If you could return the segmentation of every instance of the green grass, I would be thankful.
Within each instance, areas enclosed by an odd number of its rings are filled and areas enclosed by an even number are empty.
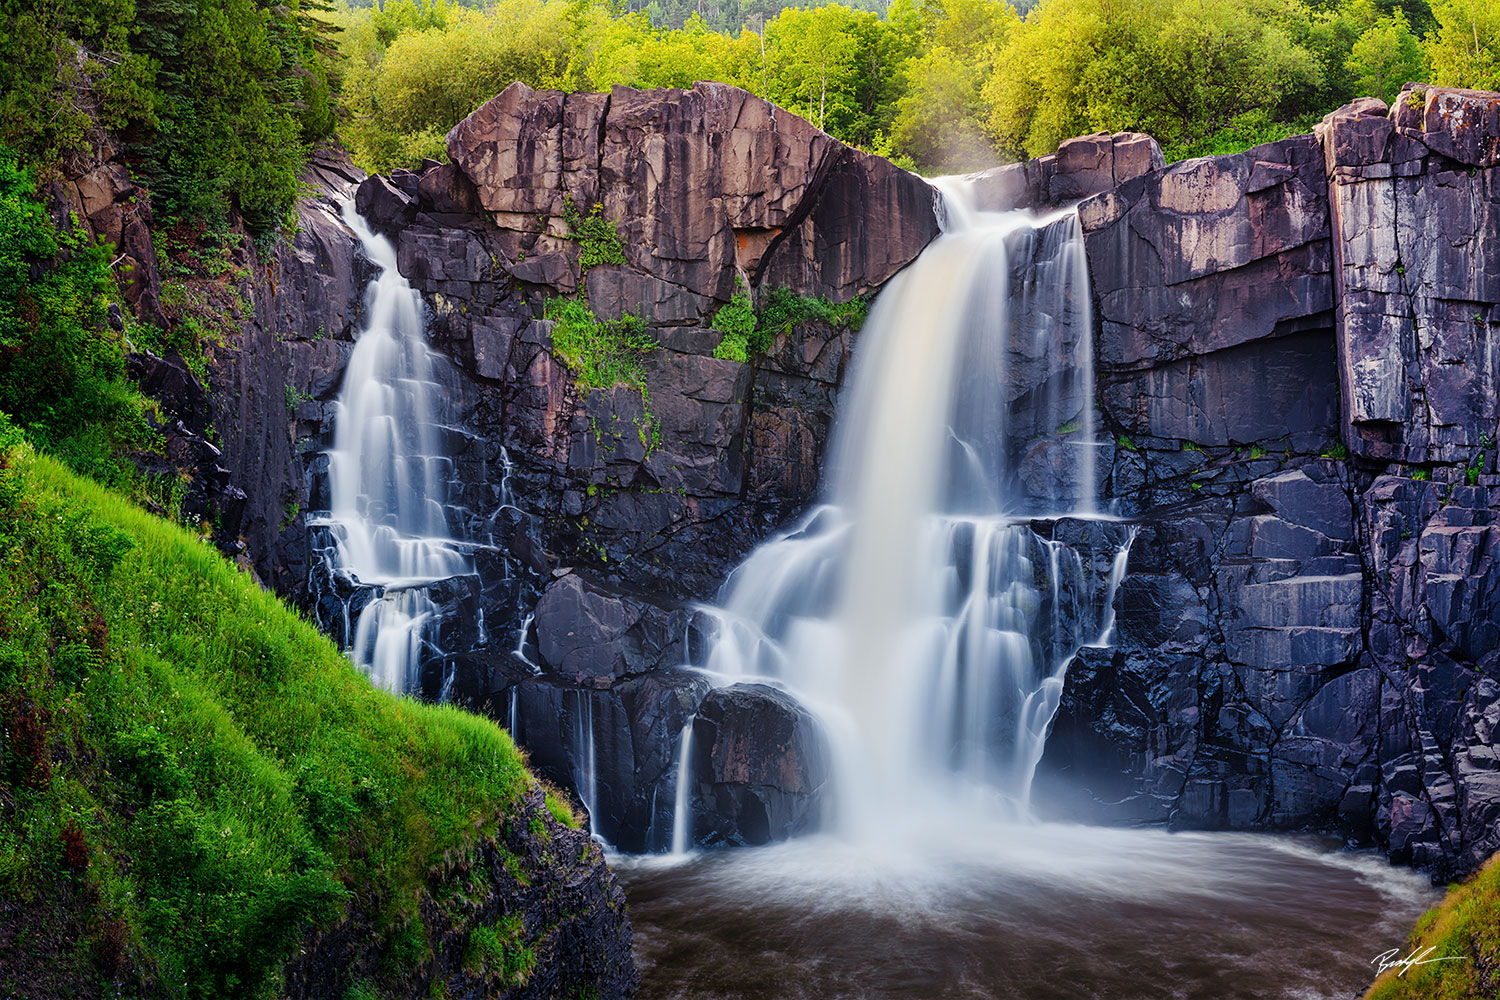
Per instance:
[[[87,938],[76,943],[74,957],[130,993],[167,997],[258,997],[274,992],[281,968],[305,933],[358,910],[389,938],[390,953],[420,924],[416,909],[431,868],[451,853],[498,829],[533,782],[509,737],[490,722],[456,709],[426,705],[379,692],[318,632],[191,533],[149,514],[34,449],[0,416],[0,808],[0,893],[28,914],[87,898]]]
[[[582,822],[559,791],[549,785],[546,787],[545,806],[556,821],[565,826],[574,829],[582,829]]]
[[[534,951],[524,943],[524,923],[518,914],[501,918],[492,924],[478,926],[471,930],[464,955],[464,968],[472,974],[486,973],[506,986],[518,986],[526,984],[535,968],[537,961]]]
[[[1500,961],[1500,855],[1495,856],[1468,882],[1451,888],[1445,898],[1419,919],[1399,957],[1457,958],[1462,960],[1435,962],[1416,966],[1398,977],[1394,969],[1380,976],[1366,995],[1366,1000],[1465,1000],[1494,995],[1490,992]]]

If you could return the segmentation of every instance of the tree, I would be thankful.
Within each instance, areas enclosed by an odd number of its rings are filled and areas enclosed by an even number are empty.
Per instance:
[[[1398,8],[1392,15],[1381,18],[1354,43],[1347,61],[1348,68],[1356,75],[1361,93],[1366,96],[1375,96],[1388,103],[1393,100],[1404,82],[1423,79],[1423,55],[1419,41],[1411,31],[1404,12]]]
[[[891,135],[891,151],[909,156],[918,167],[927,171],[950,173],[979,169],[995,162],[995,154],[984,134],[982,120],[983,107],[980,92],[982,78],[980,68],[961,60],[951,49],[938,46],[906,65],[907,90],[899,101]]]
[[[827,131],[831,111],[836,126],[859,117],[859,40],[853,29],[856,19],[874,17],[837,4],[811,9],[785,9],[767,25],[765,35],[771,99],[807,117],[814,124]]]
[[[1500,89],[1500,0],[1437,0],[1432,7],[1438,26],[1436,32],[1428,38],[1425,50],[1432,82],[1439,85],[1491,90]]]

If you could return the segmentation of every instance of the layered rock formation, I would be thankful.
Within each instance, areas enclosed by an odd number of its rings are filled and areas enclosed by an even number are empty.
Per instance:
[[[1470,869],[1500,846],[1500,778],[1491,762],[1492,721],[1499,711],[1494,637],[1500,618],[1493,567],[1496,302],[1500,302],[1493,96],[1417,87],[1403,93],[1393,109],[1365,100],[1330,114],[1314,136],[1289,139],[1234,156],[1179,162],[1080,204],[1100,308],[1101,405],[1118,438],[1110,491],[1142,525],[1119,602],[1119,645],[1087,654],[1074,668],[1045,766],[1088,787],[1091,813],[1192,827],[1328,829],[1446,874]]]

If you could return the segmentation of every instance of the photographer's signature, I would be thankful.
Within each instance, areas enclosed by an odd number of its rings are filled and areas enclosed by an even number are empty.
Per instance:
[[[1419,950],[1415,949],[1405,957],[1400,956],[1401,948],[1393,948],[1376,956],[1370,963],[1378,966],[1377,975],[1382,974],[1391,968],[1400,968],[1396,978],[1401,978],[1411,969],[1418,966],[1447,961],[1458,961],[1465,960],[1463,956],[1440,957],[1429,957],[1436,948],[1432,946]]]

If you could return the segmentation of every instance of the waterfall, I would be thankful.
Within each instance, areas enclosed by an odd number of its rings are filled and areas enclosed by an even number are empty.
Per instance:
[[[692,723],[690,719],[681,732],[674,807],[674,820],[670,853],[681,856],[687,852],[691,841],[691,771]]]
[[[1072,212],[1039,219],[1026,212],[978,213],[961,182],[941,181],[944,233],[880,293],[863,332],[835,431],[823,501],[791,530],[759,547],[730,576],[709,615],[717,624],[702,668],[716,684],[756,679],[782,685],[821,720],[833,756],[833,820],[845,834],[866,835],[904,812],[915,814],[963,800],[1016,820],[1029,817],[1032,779],[1062,692],[1064,669],[1081,647],[1108,641],[1115,589],[1124,573],[1132,529],[1096,513],[1091,294],[1080,225]],[[678,830],[689,829],[685,798],[686,746],[678,775]],[[1069,545],[1058,534],[1090,540]]]
[[[419,295],[399,273],[393,244],[370,229],[349,201],[343,206],[343,218],[380,272],[366,292],[366,325],[354,344],[337,401],[333,447],[327,452],[330,508],[326,517],[309,520],[312,526],[326,530],[331,541],[321,551],[330,577],[371,593],[345,639],[351,657],[380,687],[407,693],[419,687],[418,670],[438,608],[430,589],[433,584],[471,571],[469,555],[451,535],[446,514],[446,488],[452,465],[442,451],[434,401],[437,391],[423,328],[423,310]],[[444,677],[445,693],[453,678]]]
[[[601,844],[608,846],[608,841],[600,830],[598,819],[598,788],[596,740],[595,736],[593,694],[586,690],[574,690],[566,693],[571,696],[575,706],[571,714],[573,722],[573,757],[575,761],[574,786],[589,816],[590,835]]]

